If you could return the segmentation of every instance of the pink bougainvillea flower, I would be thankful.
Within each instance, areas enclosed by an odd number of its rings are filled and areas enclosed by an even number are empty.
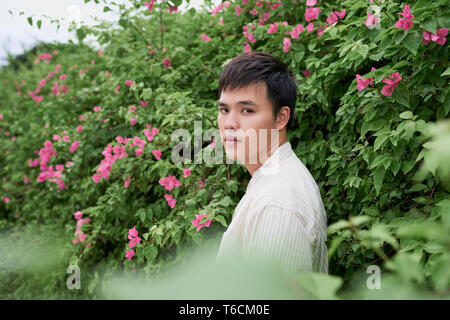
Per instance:
[[[398,86],[398,81],[399,83],[402,79],[398,72],[395,72],[391,75],[381,81],[387,84],[382,88],[381,93],[386,96],[389,96],[393,94],[394,89]]]
[[[53,140],[56,141],[60,141],[61,139],[59,135],[55,134],[53,136]]]
[[[176,205],[176,200],[171,196],[173,195],[165,194],[164,196],[167,202],[170,207],[171,208],[173,209]]]
[[[268,30],[268,34],[272,34],[276,32],[278,28],[278,22],[274,22],[276,23],[270,24],[270,26]]]
[[[80,144],[80,142],[78,141],[74,141],[71,146],[70,145],[69,151],[73,153],[74,152],[76,151]]]
[[[365,21],[365,25],[368,27],[369,27],[376,24],[380,21],[380,17],[378,16],[376,16],[368,12],[367,15],[367,17]]]
[[[288,52],[291,44],[291,40],[288,38],[284,38],[283,41],[283,51],[284,53]]]
[[[68,161],[67,163],[66,161],[66,167],[68,167],[72,165],[74,163],[72,161]]]
[[[336,15],[340,18],[338,19],[342,19],[344,18],[346,14],[346,10],[344,10],[346,9],[342,10],[339,12],[340,11],[335,11]]]
[[[311,74],[312,73],[308,70],[304,70],[303,73],[305,77],[309,77]]]
[[[66,79],[67,77],[67,75],[63,74],[65,75],[61,75],[59,78],[61,81]]]
[[[63,136],[62,140],[66,142],[69,142],[70,141],[70,137],[68,136]]]
[[[93,112],[97,112],[101,110],[101,106],[94,106],[93,110],[95,111]]]
[[[162,159],[161,158],[162,153],[160,149],[156,149],[152,151],[152,153],[155,157],[158,160]]]
[[[132,86],[134,86],[134,84],[132,80],[126,80],[125,83],[125,85],[127,85],[131,87]]]
[[[449,29],[445,28],[441,28],[436,31],[436,34],[431,33],[427,31],[424,31],[423,34],[423,38],[422,42],[427,46],[430,41],[431,40],[442,46],[443,45],[445,44],[446,40],[446,36],[448,35]]]
[[[145,6],[147,6],[148,11],[151,13],[153,11],[154,3],[157,1],[155,0],[151,0],[148,2],[144,2]]]
[[[236,16],[240,16],[241,12],[243,12],[243,11],[238,4],[237,6],[236,4],[235,9]]]
[[[84,128],[80,125],[78,125],[76,129],[76,130],[78,133],[82,131],[83,129]]]
[[[317,19],[319,14],[322,11],[320,10],[322,9],[314,7],[316,8],[306,8],[305,13],[305,20],[308,22],[312,20],[313,20]]]
[[[201,35],[201,39],[206,42],[212,41],[211,40],[211,38],[204,33],[204,34]]]
[[[191,175],[191,169],[185,168],[183,168],[183,175],[185,178]]]
[[[137,121],[136,118],[131,118],[130,121],[131,126],[134,126],[135,125]]]
[[[244,45],[244,51],[245,53],[249,53],[251,50],[251,46],[247,43],[245,44]]]
[[[99,183],[99,182],[101,178],[100,174],[96,174],[92,175],[92,177],[95,183]]]
[[[120,85],[117,85],[115,88],[116,95],[117,94],[119,94]]]
[[[175,187],[177,187],[181,186],[181,182],[177,180],[178,179],[174,176],[170,176],[163,178],[159,179],[159,184],[165,187],[165,189],[170,191],[171,190]]]
[[[306,2],[306,6],[311,6],[311,7],[315,5],[316,5],[317,1],[318,0],[307,0]]]
[[[129,241],[129,245],[130,249],[134,247],[138,244],[140,243],[141,239],[140,237],[136,236],[137,237],[133,238]]]
[[[58,164],[56,165],[55,166],[56,170],[59,171],[63,171],[64,169],[64,165]]]
[[[414,14],[413,16],[410,12],[410,8],[408,4],[405,4],[403,10],[403,12],[397,14],[404,16],[402,17],[404,18],[399,18],[399,19],[394,25],[395,27],[404,29],[405,31],[411,29],[413,22]]]
[[[134,227],[128,230],[128,239],[131,239],[138,236],[139,233],[138,232],[135,227],[134,225]]]
[[[253,9],[248,12],[253,15],[257,15],[258,13],[259,12],[255,9]]]
[[[223,25],[224,25],[223,18],[224,17],[220,17],[218,24]]]
[[[211,215],[210,214],[200,215],[196,214],[196,219],[192,220],[191,223],[196,227],[197,227],[196,231],[198,232],[203,226],[209,227],[212,220],[210,219],[209,219],[205,222],[204,223],[200,223],[203,217],[207,217]]]
[[[101,56],[103,52],[102,50],[98,50],[97,52],[99,56]]]
[[[125,250],[126,254],[125,257],[129,259],[130,260],[132,259],[135,254],[134,250],[130,249],[131,250]]]
[[[171,65],[171,60],[167,57],[166,57],[162,60],[163,66],[164,67],[170,67]]]
[[[309,23],[307,26],[307,32],[310,33],[314,30],[314,25],[313,23]]]
[[[76,220],[78,220],[82,217],[82,213],[81,211],[77,211],[74,213],[73,214]]]
[[[197,190],[203,189],[205,186],[205,182],[201,179],[198,180],[199,188],[198,186]]]
[[[5,203],[9,203],[10,201],[11,200],[7,197],[3,197],[2,199]]]
[[[140,104],[144,107],[146,107],[148,105],[148,101],[140,101]]]
[[[124,187],[127,188],[129,187],[131,178],[129,175],[128,177],[124,179]]]
[[[215,149],[216,148],[215,141],[215,137],[213,137],[212,142],[209,146],[210,148]]]

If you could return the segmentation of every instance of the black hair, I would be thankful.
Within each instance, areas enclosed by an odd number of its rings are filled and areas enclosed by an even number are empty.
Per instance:
[[[223,69],[219,78],[219,82],[218,91],[220,96],[222,91],[232,91],[238,88],[242,88],[254,83],[262,81],[266,83],[267,87],[268,98],[272,102],[274,119],[276,118],[282,106],[288,106],[290,109],[290,117],[286,129],[291,129],[295,126],[294,111],[296,104],[298,90],[294,74],[288,69],[287,65],[278,58],[264,52],[258,51],[253,51],[249,53],[244,53],[232,59]]]

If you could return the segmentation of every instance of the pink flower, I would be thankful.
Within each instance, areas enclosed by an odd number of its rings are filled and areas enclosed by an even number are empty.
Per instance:
[[[81,211],[77,211],[74,213],[73,214],[76,220],[78,220],[82,217],[82,213]]]
[[[128,234],[128,239],[131,239],[138,236],[138,232],[135,227],[135,225],[133,228],[129,229]]]
[[[339,18],[338,17],[334,12],[332,12],[329,17],[328,16],[326,20],[328,24],[331,25],[336,22],[337,22]]]
[[[212,142],[209,146],[210,148],[215,149],[216,145],[215,144],[215,137],[213,137]]]
[[[56,165],[55,166],[56,170],[59,171],[63,171],[64,169],[64,165],[58,164]]]
[[[79,141],[75,141],[75,143],[74,141],[69,149],[69,151],[73,153],[74,152],[76,151],[80,144],[80,142]]]
[[[398,72],[393,72],[390,79],[388,75],[388,77],[383,79],[382,82],[386,83],[386,85],[382,87],[381,93],[386,96],[389,96],[393,94],[394,89],[398,86],[398,81],[399,83],[402,79]]]
[[[124,178],[124,187],[127,188],[129,187],[131,178],[129,175],[125,180]]]
[[[317,0],[307,0],[306,2],[306,6],[311,6],[311,7],[315,5],[317,2]]]
[[[346,14],[346,10],[345,9],[343,10],[339,12],[340,11],[335,11],[336,15],[340,18],[338,19],[342,19],[344,18]]]
[[[305,77],[309,77],[311,74],[312,73],[308,70],[304,70],[303,73]]]
[[[61,140],[60,136],[56,134],[53,135],[53,140],[56,141],[57,141]]]
[[[68,167],[72,165],[74,163],[72,161],[68,161],[67,163],[66,161],[66,167]]]
[[[319,8],[306,8],[305,13],[305,20],[308,22],[312,20],[313,20],[317,19],[318,15],[321,11],[321,9]]]
[[[428,45],[431,40],[435,42],[440,45],[444,45],[446,41],[446,37],[449,31],[449,29],[445,28],[441,28],[437,30],[436,34],[434,34],[425,30],[423,33],[423,38],[422,42],[426,45]]]
[[[253,15],[257,15],[258,13],[259,12],[255,9],[253,9],[250,11],[248,12]]]
[[[129,259],[130,260],[132,259],[135,254],[134,250],[131,249],[127,251],[128,250],[124,250],[127,252],[126,253],[125,257]]]
[[[59,78],[61,81],[66,79],[68,77],[65,75],[61,75]]]
[[[153,11],[154,3],[157,1],[155,0],[150,0],[150,2],[145,2],[144,4],[149,8],[147,8],[150,13]]]
[[[210,214],[200,215],[196,214],[196,219],[195,219],[190,222],[196,227],[197,227],[196,231],[198,232],[203,226],[209,227],[212,220],[210,219],[203,223],[200,223],[203,217],[207,217],[211,215]]]
[[[164,196],[167,202],[170,207],[171,208],[173,209],[176,205],[176,201],[171,195],[167,194],[164,195]]]
[[[160,161],[161,157],[162,153],[161,153],[160,149],[156,149],[152,151],[152,153],[158,161],[159,159]]]
[[[171,65],[171,60],[167,57],[166,57],[162,60],[163,66],[164,67],[170,67]]]
[[[140,104],[144,107],[146,107],[148,105],[148,101],[140,101]]]
[[[97,112],[101,110],[101,107],[99,106],[94,106],[93,110],[95,111],[93,112]]]
[[[63,141],[67,142],[71,141],[70,140],[69,136],[63,136],[62,140],[63,138]]]
[[[240,13],[244,11],[239,7],[241,6],[237,5],[235,7],[236,16],[240,16]]]
[[[135,125],[137,120],[135,119],[137,118],[131,118],[130,123],[133,127]]]
[[[374,79],[375,78],[371,77],[367,79],[361,78],[359,74],[357,74],[356,77],[357,83],[357,87],[358,91],[361,91],[370,85],[373,85],[374,83]],[[372,66],[371,71],[375,71],[377,69],[373,67]]]
[[[272,24],[270,24],[270,28],[268,30],[268,34],[272,34],[276,32],[277,31],[278,23],[276,22]]]
[[[251,47],[247,42],[244,46],[244,52],[249,53],[251,51]]]
[[[129,247],[132,248],[136,246],[136,245],[140,243],[141,239],[141,238],[136,236],[136,238],[132,238],[129,242]]]
[[[370,13],[367,13],[367,17],[365,21],[365,24],[368,28],[369,27],[376,24],[380,21],[380,17],[378,16],[376,16]]]
[[[314,25],[313,23],[309,23],[307,26],[307,32],[310,33],[314,30]]]
[[[181,186],[181,182],[177,180],[175,176],[170,176],[163,178],[159,179],[159,184],[165,187],[165,189],[170,191],[171,190],[175,187],[177,187]]]
[[[134,85],[133,81],[131,80],[127,80],[125,81],[125,85],[131,86],[130,87]]]
[[[203,189],[205,186],[205,182],[201,179],[199,181],[198,179],[199,188],[198,186],[197,190]]]
[[[183,168],[183,175],[185,178],[191,175],[191,169],[185,168]]]
[[[119,94],[120,85],[117,85],[115,89],[116,94]]]
[[[10,201],[11,200],[7,197],[3,197],[2,199],[5,203],[9,203]]]
[[[284,53],[288,52],[291,44],[291,40],[288,38],[284,38],[283,41],[283,51]]]
[[[399,18],[399,19],[394,25],[395,27],[404,29],[405,31],[411,29],[413,22],[414,14],[413,16],[410,12],[410,9],[408,4],[405,4],[402,13],[398,13],[398,14],[403,16],[403,18]]]
[[[101,56],[103,52],[102,50],[98,50],[97,52],[99,56]]]
[[[204,34],[201,35],[201,39],[205,41],[206,42],[212,41],[211,40],[211,38],[204,33]]]
[[[99,182],[101,178],[100,174],[94,174],[92,177],[95,183],[98,183]]]

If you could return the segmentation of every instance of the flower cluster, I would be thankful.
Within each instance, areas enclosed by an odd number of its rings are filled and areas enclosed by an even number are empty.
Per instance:
[[[128,239],[130,240],[128,245],[130,249],[124,251],[126,252],[125,257],[131,260],[131,258],[135,255],[135,251],[132,248],[134,247],[141,242],[141,238],[138,236],[138,232],[134,226],[133,228],[129,229],[128,234]]]
[[[90,218],[87,218],[81,219],[82,215],[82,211],[75,211],[77,212],[73,213],[74,216],[77,221],[76,230],[74,234],[77,237],[72,241],[74,245],[75,245],[86,240],[86,234],[84,234],[81,230],[81,226],[86,223],[90,223]],[[85,247],[88,247],[92,245],[89,242],[85,244]]]
[[[430,41],[432,41],[442,46],[444,45],[446,41],[446,37],[449,31],[449,29],[445,28],[441,28],[436,31],[436,34],[434,34],[425,30],[423,33],[423,37],[422,42],[426,45],[428,45]]]
[[[196,231],[198,232],[203,226],[209,227],[212,220],[210,219],[203,223],[200,223],[203,217],[207,217],[211,215],[210,214],[200,215],[196,214],[196,219],[192,220],[191,223],[196,227],[197,227]]]
[[[399,18],[399,19],[394,25],[395,27],[404,29],[405,31],[411,29],[413,22],[414,14],[413,16],[410,12],[410,8],[408,4],[405,4],[403,10],[404,11],[397,14],[404,16],[402,17],[404,18]]]

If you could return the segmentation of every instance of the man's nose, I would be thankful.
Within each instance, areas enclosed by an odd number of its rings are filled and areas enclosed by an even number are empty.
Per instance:
[[[230,112],[226,118],[224,125],[225,130],[226,129],[230,129],[237,130],[239,127],[239,121],[237,112],[231,111]]]

